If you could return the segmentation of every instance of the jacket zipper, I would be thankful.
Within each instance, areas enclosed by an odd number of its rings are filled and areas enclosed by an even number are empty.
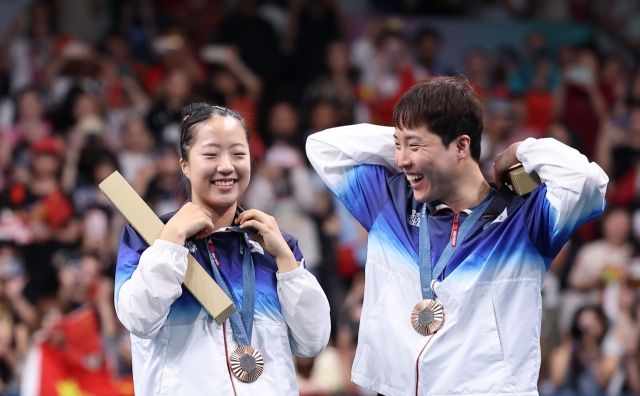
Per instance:
[[[452,229],[450,238],[452,247],[455,247],[457,243],[458,230],[459,224],[458,215],[459,217],[459,212],[455,212],[454,215]]]
[[[419,361],[422,354],[430,342],[433,338],[435,334],[431,336],[431,337],[420,352],[416,360],[416,379],[415,396],[419,396],[418,392],[419,382]]]
[[[214,246],[211,240],[209,239],[207,242],[208,247],[211,254],[213,258],[214,262],[217,267],[220,267],[220,264],[215,253]]]
[[[232,373],[229,361],[228,349],[227,349],[226,328],[226,324],[224,323],[222,324],[225,354],[226,362],[228,370],[230,380],[233,390],[234,396],[238,396],[237,395],[235,387],[233,380]]]

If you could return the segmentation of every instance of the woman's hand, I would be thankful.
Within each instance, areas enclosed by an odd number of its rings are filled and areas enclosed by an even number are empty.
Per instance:
[[[215,229],[210,214],[207,210],[200,206],[189,201],[173,216],[165,226],[162,231],[159,238],[165,240],[175,243],[182,246],[186,239],[194,235],[196,239],[201,239],[211,234]]]
[[[275,219],[275,218],[255,209],[251,209],[241,213],[236,219],[235,223],[240,225],[240,228],[254,227],[259,233],[251,236],[258,241],[262,247],[270,253],[276,261],[280,273],[287,272],[296,269],[298,265],[292,252],[282,235]]]

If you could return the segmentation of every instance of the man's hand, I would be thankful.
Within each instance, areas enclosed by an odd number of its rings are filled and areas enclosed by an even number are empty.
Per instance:
[[[504,151],[498,154],[495,159],[494,165],[494,182],[499,189],[505,182],[506,171],[511,167],[521,162],[516,158],[516,151],[522,142],[518,142],[511,145]]]

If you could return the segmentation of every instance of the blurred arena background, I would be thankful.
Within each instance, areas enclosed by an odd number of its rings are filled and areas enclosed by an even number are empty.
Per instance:
[[[358,334],[367,235],[312,171],[304,154],[304,141],[310,134],[339,125],[366,122],[390,126],[393,107],[405,90],[418,81],[435,75],[459,75],[470,79],[483,103],[485,120],[481,165],[491,182],[493,157],[511,143],[529,137],[553,137],[582,151],[610,175],[606,213],[596,222],[584,225],[553,263],[543,287],[542,348],[539,388],[541,395],[640,395],[640,170],[640,2],[633,0],[59,0],[50,1],[0,0],[0,395],[133,395],[129,335],[116,318],[113,303],[113,273],[123,219],[100,192],[96,185],[117,168],[159,215],[177,209],[186,197],[176,188],[179,172],[177,144],[181,106],[202,100],[236,109],[247,119],[252,135],[252,154],[257,162],[243,205],[273,213],[282,229],[298,237],[309,269],[318,277],[332,304],[333,335],[328,349],[314,359],[296,359],[301,396],[370,395],[349,381]]]

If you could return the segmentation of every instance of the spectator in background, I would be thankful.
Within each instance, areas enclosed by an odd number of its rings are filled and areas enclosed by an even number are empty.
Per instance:
[[[300,128],[300,122],[297,110],[292,103],[285,101],[280,101],[273,104],[269,112],[268,129],[270,145],[277,144],[286,144],[302,152],[304,145],[303,137]]]
[[[512,95],[516,96],[518,95],[509,85],[510,81],[517,73],[521,63],[518,49],[509,45],[503,45],[498,50],[494,56],[493,65],[491,72],[491,77],[492,83],[496,92],[496,96],[502,98]]]
[[[373,67],[376,50],[376,44],[384,32],[384,23],[381,17],[373,16],[367,19],[365,29],[362,35],[353,41],[350,48],[350,57],[351,61],[358,71],[360,75],[369,75],[373,73],[369,70]]]
[[[527,114],[524,121],[525,125],[534,130],[535,136],[540,136],[549,126],[553,120],[553,95],[549,89],[549,79],[552,72],[551,65],[547,62],[540,61],[536,66],[528,89],[524,95],[524,100],[526,107]]]
[[[610,208],[601,218],[602,239],[583,245],[578,252],[568,279],[569,290],[565,292],[561,327],[566,329],[567,321],[578,308],[586,303],[594,304],[601,303],[609,319],[615,320],[617,315],[617,288],[620,281],[627,272],[633,251],[633,247],[629,241],[631,230],[631,221],[629,211],[625,208]]]
[[[249,128],[251,139],[251,154],[255,160],[263,159],[265,148],[261,137],[257,132],[257,122],[259,118],[258,105],[262,96],[263,85],[262,81],[240,58],[236,49],[230,46],[216,46],[205,47],[202,54],[203,59],[214,65],[210,79],[210,91],[204,94],[213,98],[215,103],[239,112],[245,119]]]
[[[574,139],[571,133],[565,125],[559,122],[553,122],[547,129],[545,133],[545,137],[553,138],[569,146],[573,147],[575,146],[573,142]],[[596,163],[600,164],[599,162]]]
[[[23,150],[42,138],[50,136],[51,132],[51,125],[44,119],[43,110],[43,105],[39,93],[34,89],[26,89],[19,94],[17,101],[17,121],[9,128],[1,131],[0,146],[0,169],[5,169],[12,156],[16,154],[16,150]]]
[[[613,87],[602,83],[600,79],[598,58],[591,48],[581,48],[577,53],[575,61],[568,65],[563,75],[564,82],[556,93],[555,104],[555,115],[560,119],[573,131],[578,135],[583,151],[589,158],[594,158],[596,151],[596,143],[598,136],[598,125],[607,119],[610,109],[613,104]]]
[[[610,55],[605,58],[601,72],[601,79],[603,86],[610,87],[614,98],[611,107],[610,115],[614,119],[618,119],[622,117],[626,117],[628,111],[627,94],[628,86],[630,81],[627,70],[623,61],[616,56]]]
[[[610,176],[613,182],[607,196],[609,203],[617,205],[635,205],[638,195],[637,175],[640,156],[640,102],[630,105],[627,122],[621,119],[608,120],[601,125],[597,148],[597,161]]]
[[[203,69],[192,53],[184,34],[180,29],[173,27],[166,31],[164,35],[156,37],[153,41],[152,46],[156,56],[160,58],[160,62],[152,66],[144,72],[143,79],[143,86],[147,91],[154,95],[158,94],[158,90],[162,90],[162,82],[169,75],[176,71],[181,71],[191,86],[201,84],[204,80],[205,74]]]
[[[465,76],[470,82],[480,101],[482,102],[486,99],[491,96],[491,82],[490,73],[487,56],[481,49],[475,48],[467,52],[465,59]]]
[[[0,392],[6,395],[18,389],[17,373],[21,368],[29,343],[29,333],[37,328],[37,313],[33,305],[26,300],[22,294],[26,281],[24,270],[24,264],[16,245],[4,243],[0,245]]]
[[[154,135],[156,142],[170,144],[178,147],[179,137],[179,126],[182,121],[181,114],[181,108],[191,93],[192,87],[186,74],[180,70],[173,70],[165,78],[160,89],[160,92],[156,99],[156,103],[147,115],[147,122]]]
[[[602,395],[615,369],[615,359],[603,353],[602,344],[608,328],[608,321],[603,311],[599,307],[591,305],[582,308],[574,315],[571,326],[571,330],[561,345],[552,353],[550,361],[550,371],[552,383],[556,391],[555,395],[578,395],[583,396]]]
[[[299,0],[290,2],[289,25],[286,41],[292,43],[294,48],[291,60],[293,66],[292,73],[292,82],[302,88],[315,79],[323,72],[324,59],[327,47],[332,42],[346,39],[346,28],[337,0]]]
[[[139,175],[142,170],[153,163],[152,153],[155,143],[153,136],[147,127],[143,119],[139,117],[131,117],[125,125],[125,130],[123,136],[123,142],[122,147],[118,154],[118,163],[120,167],[120,171],[125,179],[131,184],[135,185],[138,181]]]
[[[496,155],[506,149],[509,145],[508,141],[509,135],[513,132],[514,122],[514,111],[512,103],[507,100],[501,99],[496,99],[485,102],[483,122],[484,123],[483,138],[481,141],[480,167],[486,180],[493,181],[493,165]]]
[[[334,41],[327,46],[325,59],[326,69],[325,73],[320,76],[306,87],[303,97],[304,104],[308,106],[318,101],[331,101],[336,103],[339,115],[339,123],[340,125],[353,123],[356,104],[356,97],[357,71],[350,65],[347,45],[341,41]]]
[[[338,126],[339,126],[339,113],[336,105],[333,101],[321,100],[312,105],[310,109],[309,120],[309,129],[306,135],[307,136],[320,131]]]
[[[423,28],[415,35],[415,45],[418,63],[417,79],[420,80],[431,77],[438,76],[453,76],[456,74],[452,67],[444,63],[438,59],[438,53],[441,43],[441,36],[439,32],[432,28]]]
[[[76,225],[73,220],[74,208],[62,189],[60,181],[62,149],[59,141],[52,138],[45,138],[35,143],[30,150],[30,177],[26,184],[18,183],[9,186],[0,196],[0,206],[8,208],[12,211],[12,215],[24,221],[26,238],[15,242],[30,247],[24,250],[25,262],[29,280],[25,293],[34,304],[42,293],[55,292],[56,284],[51,265],[51,258],[54,252],[66,244],[73,244],[79,236]],[[3,218],[4,222],[8,222],[7,218]],[[9,233],[17,237],[17,233]]]
[[[280,103],[273,106],[270,129],[275,134],[272,146],[267,150],[264,161],[258,165],[246,194],[246,203],[248,207],[257,209],[271,214],[283,230],[295,234],[298,239],[301,250],[305,252],[305,263],[307,267],[314,275],[319,276],[319,266],[322,260],[319,236],[319,231],[312,217],[316,202],[316,190],[314,186],[312,174],[306,164],[300,147],[294,144],[292,133],[298,129],[295,125],[295,111],[290,104]]]
[[[11,88],[13,92],[17,92],[31,86],[41,89],[47,86],[45,74],[54,57],[54,43],[53,30],[51,25],[52,19],[50,6],[44,2],[38,2],[31,7],[29,26],[27,26],[27,34],[16,39],[11,45],[10,54],[12,67],[11,76]],[[18,29],[24,17],[17,20]]]
[[[518,71],[512,74],[509,80],[510,91],[516,95],[523,95],[536,84],[534,90],[540,90],[552,92],[557,88],[561,81],[561,76],[560,71],[556,66],[552,64],[549,58],[548,41],[546,36],[539,32],[533,32],[526,38],[526,61]]]
[[[270,81],[279,75],[281,64],[282,64],[277,37],[272,27],[257,14],[258,0],[241,0],[239,7],[236,11],[226,16],[223,20],[217,38],[217,42],[234,46],[238,49],[239,55],[243,62],[264,81]]]
[[[392,125],[392,119],[393,109],[396,103],[400,98],[416,81],[413,62],[403,37],[398,32],[385,32],[380,38],[377,44],[375,57],[372,68],[362,75],[361,79],[360,98],[367,106],[369,112],[368,117],[368,122],[380,125]]]
[[[139,179],[140,183],[136,188],[139,193],[158,215],[171,212],[177,210],[188,197],[184,194],[182,190],[177,191],[176,182],[179,178],[180,172],[178,151],[172,146],[166,145],[160,149],[160,156],[157,160],[142,171]]]
[[[639,307],[638,302],[637,280],[627,273],[620,285],[619,295],[617,303],[620,314],[603,342],[603,353],[610,358],[614,373],[607,387],[607,394],[615,395],[636,394],[640,393],[640,362],[638,358],[638,343],[639,339],[638,314]]]
[[[96,99],[96,98],[85,92],[81,92],[75,96],[73,107],[73,115],[75,122],[70,131],[70,135],[80,135],[79,139],[91,135],[102,136],[105,131],[105,121],[99,104]]]

